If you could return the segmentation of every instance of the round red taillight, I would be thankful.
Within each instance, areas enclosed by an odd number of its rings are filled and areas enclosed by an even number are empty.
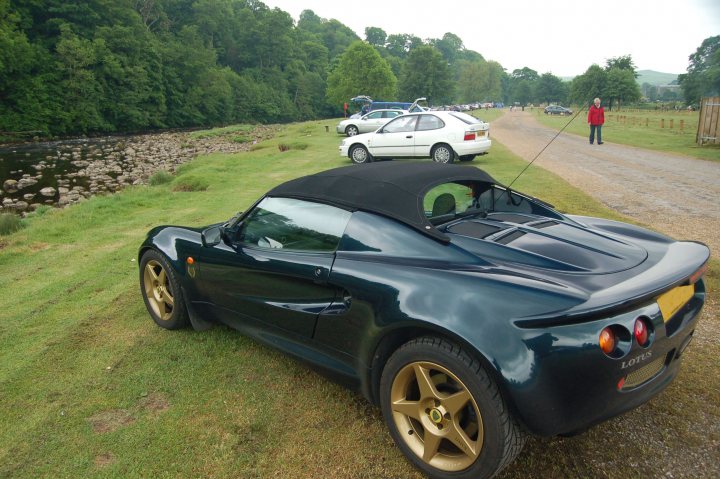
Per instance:
[[[638,318],[635,322],[634,327],[634,335],[637,342],[641,346],[646,346],[648,342],[649,337],[649,333],[647,325],[642,318]]]
[[[617,338],[614,332],[610,327],[605,327],[601,332],[599,336],[599,344],[601,349],[604,353],[609,355],[615,350],[617,343]]]

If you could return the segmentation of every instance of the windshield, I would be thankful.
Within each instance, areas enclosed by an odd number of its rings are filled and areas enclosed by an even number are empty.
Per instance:
[[[461,112],[451,112],[450,114],[455,117],[468,124],[473,124],[482,123],[482,120],[468,114]]]
[[[454,182],[440,185],[429,190],[424,197],[423,204],[426,217],[434,224],[438,225],[462,216],[480,215],[484,217],[491,213],[504,212],[542,214],[553,217],[560,217],[559,215],[528,197],[499,186],[480,182]]]

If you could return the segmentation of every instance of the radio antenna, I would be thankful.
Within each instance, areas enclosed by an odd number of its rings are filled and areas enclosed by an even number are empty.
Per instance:
[[[525,167],[515,178],[507,187],[507,191],[509,191],[511,187],[538,158],[554,141],[569,125],[581,113],[587,108],[583,106],[555,135],[536,155]],[[498,199],[499,199],[503,196],[501,195]]]

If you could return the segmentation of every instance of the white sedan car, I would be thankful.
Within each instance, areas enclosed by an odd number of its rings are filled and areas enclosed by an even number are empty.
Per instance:
[[[491,145],[489,137],[489,124],[465,113],[450,111],[430,111],[419,113],[411,113],[399,116],[374,132],[352,136],[342,141],[339,148],[341,156],[348,157],[356,164],[371,162],[375,159],[410,158],[431,158],[438,163],[450,163],[457,159],[461,161],[471,161],[477,155],[487,153]]]
[[[374,131],[384,125],[392,119],[408,112],[406,110],[392,109],[378,109],[370,112],[358,118],[350,118],[339,122],[336,128],[337,133],[349,136],[354,136],[361,133],[365,133]]]

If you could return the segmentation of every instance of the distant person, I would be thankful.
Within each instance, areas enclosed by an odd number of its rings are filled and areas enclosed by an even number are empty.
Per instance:
[[[603,144],[601,132],[602,126],[604,123],[604,107],[602,107],[600,98],[594,98],[594,104],[590,106],[588,113],[588,123],[590,127],[589,143],[594,144],[595,134],[597,130],[597,144],[599,145]]]

